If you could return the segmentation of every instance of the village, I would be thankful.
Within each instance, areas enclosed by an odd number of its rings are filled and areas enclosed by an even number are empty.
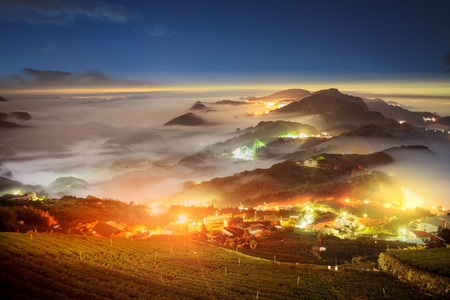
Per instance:
[[[434,215],[430,213],[423,216],[406,217],[400,218],[393,215],[389,217],[377,215],[370,215],[374,209],[388,209],[374,205],[370,206],[366,202],[345,199],[341,201],[342,206],[338,209],[333,208],[324,202],[287,205],[272,203],[264,203],[251,208],[241,205],[232,209],[216,209],[215,213],[195,218],[189,216],[189,212],[194,206],[189,207],[179,206],[178,211],[184,211],[177,216],[177,220],[166,225],[151,229],[143,225],[132,228],[123,224],[112,221],[107,222],[101,221],[94,222],[88,225],[82,224],[77,229],[81,234],[119,238],[145,239],[155,235],[178,235],[205,240],[211,243],[236,248],[251,247],[250,242],[263,237],[272,236],[282,232],[308,232],[317,234],[320,244],[320,236],[332,236],[349,240],[363,239],[405,242],[414,245],[438,245],[448,241],[441,237],[443,232],[449,229],[450,214],[444,208],[438,207]]]

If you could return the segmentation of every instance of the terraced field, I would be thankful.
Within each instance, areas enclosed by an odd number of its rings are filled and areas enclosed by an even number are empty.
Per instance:
[[[403,250],[389,250],[388,253],[401,261],[419,269],[438,274],[443,276],[450,277],[450,248],[436,248],[434,249],[425,249]]]
[[[327,266],[304,265],[280,263],[247,256],[233,251],[174,236],[159,236],[145,240],[131,240],[90,237],[74,235],[48,234],[0,233],[0,294],[7,299],[167,299],[354,299],[427,299],[426,295],[397,280],[381,272],[349,270],[340,267],[338,271],[328,270]]]

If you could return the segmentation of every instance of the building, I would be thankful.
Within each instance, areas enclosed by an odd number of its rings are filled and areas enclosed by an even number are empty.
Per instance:
[[[221,215],[219,216],[212,216],[203,218],[203,223],[204,223],[207,230],[216,229],[220,229],[225,226],[225,222],[229,220],[231,216],[227,215]]]
[[[359,219],[358,217],[350,214],[344,214],[339,216],[335,219],[336,221],[336,227],[341,230],[346,230],[353,229],[357,226]]]
[[[98,221],[92,229],[92,233],[95,235],[106,237],[128,237],[132,234],[121,229],[117,226],[115,226],[113,222],[108,222]]]
[[[407,234],[413,238],[417,238],[422,240],[423,242],[428,243],[433,241],[434,242],[443,242],[443,239],[424,231],[411,231]]]
[[[243,218],[242,216],[239,216],[230,218],[224,220],[224,226],[227,227],[234,226],[243,222]]]
[[[252,226],[247,229],[250,234],[255,236],[262,235],[264,233],[266,226],[265,226],[261,224],[257,224],[257,225]]]
[[[435,216],[431,217],[427,217],[422,220],[418,225],[418,231],[424,231],[430,233],[436,233],[439,231],[440,227],[444,227],[445,220],[441,218],[438,216]]]
[[[228,237],[239,237],[243,236],[244,232],[244,230],[237,227],[231,226],[229,227],[225,227],[221,229],[221,232],[227,236]]]

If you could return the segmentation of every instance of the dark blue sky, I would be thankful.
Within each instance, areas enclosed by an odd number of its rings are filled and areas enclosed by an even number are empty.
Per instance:
[[[0,2],[0,30],[2,42],[0,49],[0,74],[3,78],[14,75],[14,85],[24,80],[44,82],[63,73],[23,73],[22,69],[63,71],[78,74],[81,83],[87,70],[95,70],[112,77],[155,82],[162,81],[258,78],[296,77],[333,78],[410,78],[437,77],[449,79],[450,62],[445,65],[444,54],[450,50],[450,1],[267,1],[169,1],[102,1],[48,0],[36,1],[5,0]]]

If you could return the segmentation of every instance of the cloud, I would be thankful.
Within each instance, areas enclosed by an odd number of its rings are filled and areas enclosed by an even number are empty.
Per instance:
[[[79,87],[102,86],[139,86],[151,84],[152,83],[124,79],[114,78],[107,75],[99,71],[91,70],[77,73],[51,70],[41,70],[29,68],[25,68],[20,75],[14,75],[6,78],[0,81],[0,87],[8,88],[17,87],[23,88],[36,87]]]
[[[136,13],[130,11],[121,5],[117,5],[104,2],[95,1],[73,0],[43,0],[39,1],[31,0],[4,0],[0,2],[0,22],[23,22],[35,24],[42,24],[65,25],[70,24],[80,19],[87,19],[95,21],[99,21],[109,23],[123,23],[127,22],[135,17]]]
[[[175,31],[171,29],[165,27],[159,26],[155,26],[154,28],[147,30],[147,32],[148,36],[153,37],[159,38],[160,37],[164,37],[171,36],[175,35]]]

